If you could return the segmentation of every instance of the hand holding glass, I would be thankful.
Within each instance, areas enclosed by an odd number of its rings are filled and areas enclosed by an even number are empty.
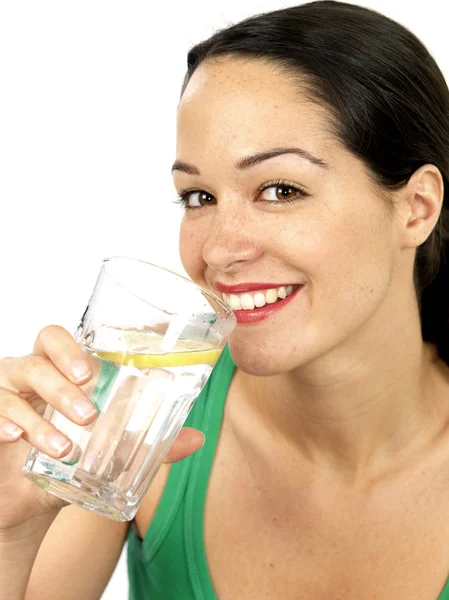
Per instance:
[[[125,521],[133,518],[155,475],[210,374],[236,322],[232,311],[220,299],[181,276],[160,267],[137,260],[117,257],[105,260],[92,295],[75,337],[88,356],[94,371],[92,378],[83,388],[97,408],[99,415],[93,423],[85,427],[75,424],[48,405],[44,416],[74,443],[70,453],[61,459],[52,458],[34,448],[30,452],[23,471],[27,477],[49,492],[71,503],[113,519]]]

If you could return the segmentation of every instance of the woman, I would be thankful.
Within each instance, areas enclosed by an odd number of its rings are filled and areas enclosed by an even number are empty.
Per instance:
[[[170,454],[172,462],[198,451],[206,436],[206,445],[192,457],[163,467],[128,532],[128,527],[68,506],[29,483],[19,474],[29,441],[53,456],[64,456],[70,446],[33,410],[45,400],[79,424],[94,419],[78,386],[89,379],[84,356],[67,332],[54,326],[41,331],[31,356],[0,362],[1,461],[0,498],[0,573],[3,598],[100,598],[128,534],[131,598],[191,599],[392,599],[441,600],[449,598],[449,412],[448,274],[446,269],[449,154],[449,93],[441,72],[422,44],[405,28],[372,11],[344,3],[321,1],[254,17],[214,35],[191,50],[179,109],[177,158],[173,168],[174,182],[185,210],[179,243],[183,263],[192,280],[222,295],[236,311],[238,325],[216,369],[195,408]]]

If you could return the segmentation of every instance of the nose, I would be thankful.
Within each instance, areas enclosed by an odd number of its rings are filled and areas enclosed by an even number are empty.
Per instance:
[[[240,212],[233,210],[221,210],[217,207],[206,241],[203,247],[203,259],[214,271],[231,274],[242,271],[248,266],[260,259],[263,254],[263,249],[260,238],[256,233],[256,229],[250,217],[244,211]]]

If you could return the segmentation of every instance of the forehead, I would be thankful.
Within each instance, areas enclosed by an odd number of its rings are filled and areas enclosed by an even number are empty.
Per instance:
[[[331,133],[329,112],[308,96],[305,83],[282,67],[259,60],[224,57],[202,63],[194,73],[187,86],[179,105],[177,134],[178,156],[199,152],[207,146],[208,150],[225,148],[228,154],[240,154],[271,146],[301,145],[312,152],[322,153],[326,146],[335,145],[336,140]]]

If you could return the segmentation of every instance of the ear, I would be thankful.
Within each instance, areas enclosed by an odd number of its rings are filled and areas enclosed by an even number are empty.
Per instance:
[[[413,173],[406,186],[402,191],[404,213],[403,247],[412,248],[420,246],[430,235],[438,221],[442,208],[444,193],[444,184],[442,176],[438,168],[431,164],[426,164]]]

